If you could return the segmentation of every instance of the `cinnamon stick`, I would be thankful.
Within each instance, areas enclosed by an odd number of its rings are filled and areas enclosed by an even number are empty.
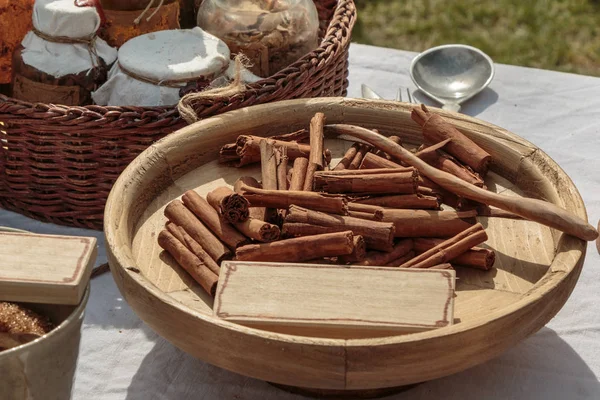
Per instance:
[[[378,194],[397,193],[416,193],[418,185],[418,174],[415,170],[411,172],[404,172],[380,174],[342,175],[329,174],[324,172],[314,177],[314,188],[330,193]]]
[[[491,206],[515,213],[533,221],[538,222],[566,233],[587,241],[595,240],[599,235],[597,230],[586,221],[555,205],[545,201],[490,192],[469,184],[454,176],[430,166],[402,147],[367,129],[349,125],[330,125],[326,127],[330,133],[349,135],[368,142],[385,151],[394,157],[417,169],[423,177],[431,178],[435,183],[460,196]]]
[[[252,239],[262,242],[271,242],[279,239],[280,235],[280,228],[276,225],[254,218],[250,218],[245,221],[234,224],[235,227],[246,236]]]
[[[399,166],[398,168],[381,168],[367,169],[351,170],[347,169],[328,171],[319,171],[315,172],[315,177],[323,175],[332,176],[359,176],[379,174],[391,174],[403,172],[416,172],[415,168],[411,167],[403,167]]]
[[[245,165],[253,162],[257,162],[262,160],[260,149],[260,143],[264,140],[270,141],[273,146],[280,148],[285,147],[289,159],[294,159],[298,157],[307,157],[310,153],[310,145],[296,142],[292,142],[260,137],[256,136],[242,135],[238,137],[237,144],[237,152],[241,159],[240,164]]]
[[[363,261],[359,263],[359,265],[374,266],[385,266],[389,263],[398,259],[405,256],[411,252],[413,248],[413,239],[401,239],[395,243],[393,247],[390,252],[371,251],[367,252],[365,257]]]
[[[436,196],[428,196],[418,193],[415,194],[410,194],[396,195],[372,197],[364,199],[357,199],[354,204],[358,203],[365,205],[370,205],[376,207],[381,207],[401,209],[440,209],[440,199]]]
[[[284,146],[280,148],[276,149],[275,153],[276,157],[277,169],[277,182],[278,190],[288,190],[287,174],[288,160],[286,149]]]
[[[354,247],[353,251],[351,254],[338,257],[338,262],[344,264],[355,264],[359,263],[365,259],[366,253],[366,246],[364,238],[360,235],[354,235],[353,241]]]
[[[234,186],[234,190],[237,194],[241,194],[241,185],[244,184],[253,187],[261,189],[262,185],[254,178],[245,176],[247,177],[241,177],[235,182]],[[249,210],[249,218],[252,218],[260,220],[265,220],[267,216],[266,215],[266,208],[262,207],[249,207],[248,212]]]
[[[247,245],[241,247],[236,250],[236,259],[243,261],[266,261],[275,262],[279,261],[292,262],[298,262],[325,257],[331,257],[351,254],[354,250],[354,234],[350,231],[344,231],[342,232],[330,233],[318,235],[300,237],[268,243]]]
[[[385,264],[385,266],[392,267],[398,267],[408,261],[415,257],[415,252],[412,250],[405,254],[406,255],[400,257]]]
[[[247,237],[241,234],[232,226],[223,219],[216,210],[216,209],[222,206],[218,199],[223,197],[219,194],[210,196],[220,189],[209,193],[208,198],[210,202],[201,197],[198,193],[192,190],[186,191],[182,197],[183,204],[219,238],[223,242],[233,249],[247,243],[249,241]],[[247,201],[241,196],[236,194],[228,188],[221,188],[228,190],[236,196],[242,198],[246,203],[246,220],[247,218]]]
[[[392,168],[396,169],[403,167],[397,163],[382,157],[378,156],[373,153],[366,153],[359,166],[360,170],[366,169],[383,168]]]
[[[307,158],[301,157],[295,159],[293,165],[293,171],[290,183],[289,190],[296,191],[302,191],[303,189],[305,179],[308,165],[309,161]]]
[[[313,181],[314,173],[318,170],[322,170],[324,166],[323,155],[323,128],[325,120],[325,115],[322,113],[316,113],[310,122],[310,146],[311,150],[305,180],[303,187],[304,191],[313,191]]]
[[[262,184],[263,189],[270,190],[278,190],[277,179],[277,162],[275,154],[275,142],[271,140],[265,139],[259,142],[261,162]]]
[[[168,222],[166,225],[167,230],[191,251],[194,255],[200,259],[202,263],[212,271],[218,278],[220,271],[220,267],[200,245],[182,228],[171,222]]]
[[[333,170],[338,171],[347,170],[357,153],[360,146],[360,144],[358,143],[354,143],[346,152],[343,157]]]
[[[347,201],[344,197],[338,196],[329,196],[313,192],[297,191],[287,191],[267,190],[254,188],[242,183],[240,187],[243,195],[249,202],[252,207],[269,207],[273,208],[286,209],[293,204],[315,210],[334,214],[347,215]]]
[[[207,194],[207,202],[227,221],[231,223],[243,222],[249,218],[249,204],[247,200],[240,195],[236,193],[231,189],[227,187],[220,187]],[[194,197],[196,199],[200,197],[199,195]],[[190,190],[190,195],[193,195]],[[193,193],[197,195],[194,191]]]
[[[382,220],[385,222],[392,222],[395,226],[395,233],[396,237],[450,237],[468,228],[476,222],[475,218],[477,214],[475,211],[466,211],[462,212],[450,211],[412,210],[384,209]]]
[[[488,238],[487,234],[481,224],[477,223],[436,246],[401,265],[404,268],[426,268],[450,261],[473,247],[485,242]]]
[[[392,223],[370,221],[358,218],[347,216],[334,215],[307,209],[294,205],[290,207],[284,223],[284,231],[286,223],[298,223],[322,226],[341,231],[351,230],[355,235],[360,235],[365,238],[365,242],[368,248],[385,251],[389,251],[393,248],[394,231],[394,227]]]
[[[433,143],[441,142],[447,139],[452,139],[446,146],[446,150],[452,155],[462,162],[469,166],[475,171],[484,176],[488,169],[491,159],[491,155],[485,151],[474,142],[468,138],[451,124],[442,117],[437,114],[431,113],[424,104],[421,104],[421,109],[414,107],[410,117],[423,128],[423,135],[425,139]]]
[[[228,247],[219,240],[180,200],[174,200],[165,208],[164,215],[175,224],[183,228],[210,256],[215,262],[219,263],[223,260],[233,256]]]
[[[418,151],[415,155],[429,164],[439,169],[452,174],[465,181],[479,187],[485,187],[484,182],[481,177],[468,168],[460,164],[450,157],[438,151],[450,143],[452,139],[446,139],[444,141]]]
[[[183,244],[176,239],[170,232],[163,230],[158,234],[158,242],[159,246],[168,252],[182,268],[186,270],[190,275],[209,295],[214,297],[218,281],[218,276],[214,273],[195,255]]]
[[[363,161],[364,157],[371,153],[369,153],[372,148],[371,146],[364,144],[360,144],[356,154],[352,160],[348,168],[348,169],[353,170],[359,169],[359,167]]]
[[[477,247],[473,247],[451,261],[458,265],[485,270],[489,270],[493,267],[495,260],[495,253],[492,249]],[[423,253],[439,245],[444,242],[444,239],[432,238],[414,238],[414,248],[416,253]]]
[[[349,212],[361,212],[366,213],[373,214],[377,213],[380,217],[382,217],[383,207],[381,207],[374,205],[366,204],[362,204],[358,202],[349,202],[348,204],[348,208]]]
[[[382,220],[382,213],[379,209],[373,212],[355,211],[349,210],[348,212],[348,216],[361,219],[373,221],[377,221],[381,222]]]
[[[429,267],[426,268],[429,269],[442,269],[440,270],[449,269],[454,269],[452,265],[453,264],[447,263],[444,263],[436,265]]]

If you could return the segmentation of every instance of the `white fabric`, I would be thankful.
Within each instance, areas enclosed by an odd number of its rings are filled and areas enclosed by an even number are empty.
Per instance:
[[[190,81],[203,77],[210,79],[219,76],[230,63],[230,53],[226,44],[216,37],[198,28],[188,30],[170,30],[151,33],[134,38],[124,44],[118,51],[118,63],[111,69],[107,82],[91,95],[94,101],[98,105],[123,106],[128,105],[149,106],[173,105],[179,101],[179,88],[156,85],[138,80],[125,73],[118,64],[132,73],[155,81],[189,79]]]
[[[77,74],[83,71],[89,70],[95,66],[96,60],[92,60],[87,44],[54,43],[44,40],[32,32],[28,32],[21,44],[25,48],[22,52],[22,57],[25,63],[41,71],[54,76],[58,78],[70,74]],[[79,7],[75,6],[74,0],[37,0],[34,5],[33,14],[33,24],[35,28],[46,35],[55,36],[63,36],[77,39],[90,37],[98,30],[100,23],[100,17],[94,7]],[[115,61],[117,56],[117,50],[111,47],[103,39],[95,38],[96,53],[109,65]]]
[[[92,280],[92,291],[85,319],[73,400],[209,400],[230,399],[247,400],[262,399],[301,400],[305,397],[288,394],[265,383],[216,368],[182,352],[154,333],[133,313],[116,287],[110,274]],[[545,328],[497,358],[456,375],[425,383],[407,392],[385,398],[401,400],[493,400],[524,399],[529,400],[600,399],[600,257],[593,243],[589,243],[584,267],[576,287],[565,306]],[[503,65],[497,65],[496,76],[490,87],[465,105],[462,112],[506,128],[538,145],[558,163],[574,181],[586,204],[590,222],[595,224],[600,216],[600,178],[597,172],[600,149],[600,121],[597,116],[600,105],[600,78]],[[350,96],[360,97],[360,83],[366,83],[386,98],[394,99],[398,85],[415,89],[407,72],[413,53],[352,44],[350,51]],[[40,223],[11,212],[0,210],[0,224],[44,233],[87,234],[96,236],[100,240],[98,264],[106,262],[103,233]],[[419,99],[432,103],[417,94]]]

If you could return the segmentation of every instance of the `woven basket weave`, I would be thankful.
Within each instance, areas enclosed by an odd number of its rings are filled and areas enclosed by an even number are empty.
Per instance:
[[[30,104],[0,94],[0,141],[0,207],[18,212],[33,218],[65,225],[101,230],[105,203],[113,183],[125,167],[142,151],[157,140],[185,125],[175,107],[115,107],[95,106],[75,107],[47,104]],[[321,43],[319,47],[279,73],[250,86],[248,90],[233,98],[215,98],[194,103],[194,109],[200,119],[243,107],[286,99],[329,96],[345,96],[348,83],[348,50],[352,29],[357,15],[353,0],[315,0],[321,21]]]

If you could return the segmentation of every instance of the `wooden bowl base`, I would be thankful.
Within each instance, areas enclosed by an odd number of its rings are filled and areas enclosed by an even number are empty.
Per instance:
[[[326,399],[330,400],[337,399],[375,399],[400,393],[412,389],[421,383],[387,388],[358,390],[330,390],[324,389],[304,388],[268,382],[270,384],[282,390],[295,394],[322,399]]]

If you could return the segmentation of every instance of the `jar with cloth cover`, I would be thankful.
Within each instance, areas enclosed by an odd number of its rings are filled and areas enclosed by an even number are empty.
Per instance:
[[[180,91],[191,82],[196,83],[199,88],[207,86],[216,78],[222,76],[230,64],[230,53],[226,43],[197,27],[190,30],[168,30],[151,33],[134,38],[123,45],[118,52],[118,61],[110,71],[107,82],[93,94],[94,101],[99,105],[122,106],[128,105],[145,106],[163,106],[176,104],[180,98]]]
[[[12,96],[25,101],[58,104],[71,106],[92,104],[91,93],[105,81],[109,67],[116,59],[117,51],[95,35],[102,20],[95,6],[77,6],[82,2],[71,0],[36,0],[33,12],[33,26],[14,53],[13,58],[14,77],[12,83]]]

